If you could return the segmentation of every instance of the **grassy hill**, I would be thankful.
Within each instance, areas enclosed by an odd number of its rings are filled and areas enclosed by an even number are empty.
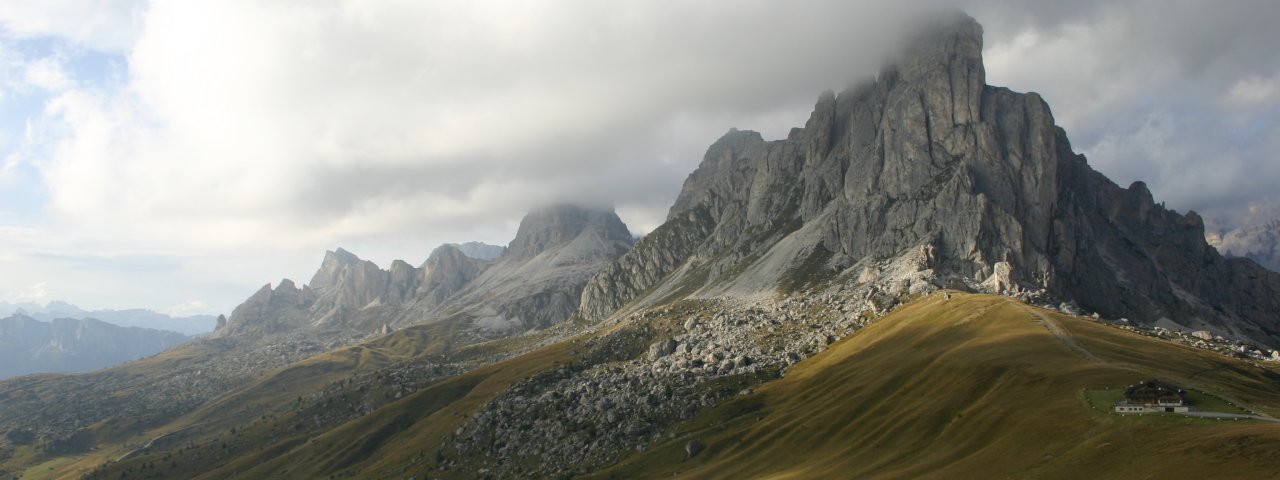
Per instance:
[[[1202,408],[1280,415],[1280,374],[1247,362],[1130,333],[1086,319],[1068,317],[996,296],[939,293],[914,301],[815,356],[791,367],[783,378],[770,381],[677,425],[673,435],[592,476],[601,478],[929,478],[1177,478],[1235,476],[1264,478],[1280,470],[1280,422],[1188,418],[1179,415],[1121,416],[1110,412],[1109,401],[1122,386],[1153,377],[1206,392],[1192,395]],[[516,381],[578,360],[581,338],[554,344],[508,360],[432,381],[403,398],[391,398],[378,381],[348,382],[344,378],[381,379],[389,366],[435,353],[430,330],[411,329],[362,346],[332,352],[283,368],[147,435],[159,435],[189,427],[181,437],[97,470],[96,478],[338,478],[474,477],[477,471],[437,471],[442,447],[459,424]],[[57,460],[27,474],[76,477],[92,465],[129,450],[109,447],[78,461]],[[527,348],[510,339],[460,350],[462,358]],[[373,398],[373,409],[333,420],[332,416]],[[694,439],[706,448],[688,459],[684,447]]]
[[[597,475],[601,478],[790,478],[1223,478],[1268,478],[1280,471],[1280,423],[1190,418],[1170,415],[1120,416],[1109,412],[1109,404],[1090,408],[1083,390],[1115,387],[1154,377],[1204,390],[1261,413],[1280,414],[1280,377],[1273,371],[1215,354],[1136,335],[1083,319],[1063,316],[995,296],[953,295],[949,301],[937,294],[910,304],[790,370],[785,377],[721,405],[683,426],[681,434]],[[687,460],[685,445],[696,438],[706,450]],[[1039,317],[1055,323],[1064,337],[1055,336]]]

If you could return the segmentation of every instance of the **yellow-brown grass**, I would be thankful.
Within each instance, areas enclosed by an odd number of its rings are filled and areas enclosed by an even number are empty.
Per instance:
[[[648,478],[678,476],[690,478],[1230,478],[1272,478],[1280,473],[1280,424],[1252,421],[1211,420],[1164,416],[1121,416],[1087,406],[1081,389],[1120,386],[1151,377],[1187,384],[1244,403],[1247,408],[1272,414],[1280,410],[1280,386],[1275,373],[1220,355],[1143,337],[1086,320],[1039,311],[1057,321],[1080,345],[1104,361],[1098,363],[1060,341],[1031,314],[1032,308],[1002,297],[952,294],[950,301],[937,294],[912,303],[814,357],[793,367],[784,378],[763,385],[754,393],[718,406],[683,426],[677,438],[651,445],[649,449],[598,475],[603,478]],[[707,450],[686,460],[684,444],[698,438]]]

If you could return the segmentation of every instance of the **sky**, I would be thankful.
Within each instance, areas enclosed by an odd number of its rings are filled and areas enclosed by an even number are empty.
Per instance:
[[[980,1],[737,1],[659,0],[642,2],[221,0],[201,1],[6,0],[0,3],[0,302],[66,300],[86,308],[149,308],[172,314],[227,313],[262,285],[285,277],[306,283],[327,250],[342,247],[385,267],[397,257],[418,265],[440,243],[476,240],[505,245],[528,208],[556,201],[613,206],[635,234],[655,228],[709,144],[731,128],[758,130],[770,140],[805,122],[819,93],[874,74],[922,14],[942,8],[961,8],[984,25],[987,83],[1042,94],[1079,153],[1121,186],[1142,179],[1168,208],[1201,212],[1212,232],[1264,221],[1280,214],[1280,98],[1280,1]]]

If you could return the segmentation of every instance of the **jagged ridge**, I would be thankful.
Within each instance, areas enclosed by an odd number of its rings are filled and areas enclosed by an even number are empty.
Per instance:
[[[788,272],[814,255],[829,256],[825,271],[863,273],[867,282],[882,281],[903,293],[913,286],[876,273],[883,263],[913,251],[928,253],[921,265],[933,284],[976,290],[1029,293],[1071,301],[1111,318],[1125,317],[1148,324],[1162,320],[1275,343],[1280,337],[1280,320],[1264,312],[1280,309],[1280,277],[1249,262],[1224,259],[1204,243],[1202,220],[1192,211],[1183,216],[1156,204],[1142,182],[1123,189],[1089,167],[1084,157],[1076,154],[1040,96],[986,85],[981,55],[983,30],[972,18],[959,14],[929,28],[876,78],[863,80],[839,94],[823,93],[804,128],[793,129],[785,140],[764,141],[757,133],[733,130],[712,145],[698,169],[687,180],[660,233],[692,243],[655,248],[644,243],[593,278],[583,294],[583,317],[600,320],[627,304],[641,306],[656,303],[673,292],[654,285],[693,284],[701,294],[749,293],[774,288]]]

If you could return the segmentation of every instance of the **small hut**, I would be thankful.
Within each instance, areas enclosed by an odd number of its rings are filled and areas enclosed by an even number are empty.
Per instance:
[[[1115,411],[1121,413],[1141,413],[1162,412],[1181,413],[1189,411],[1190,407],[1185,404],[1186,396],[1186,391],[1176,386],[1157,380],[1153,379],[1129,386],[1124,393],[1124,398],[1115,405]]]

